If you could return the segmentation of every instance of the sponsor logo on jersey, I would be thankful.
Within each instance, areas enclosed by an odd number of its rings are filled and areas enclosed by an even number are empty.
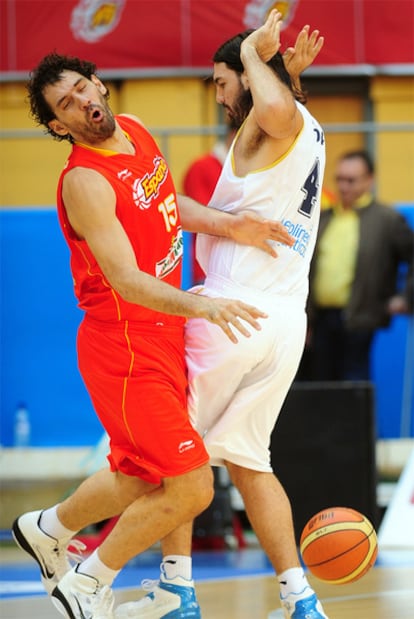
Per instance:
[[[294,222],[288,219],[284,219],[282,222],[291,236],[295,239],[295,243],[290,249],[298,253],[304,258],[310,239],[310,231],[305,228],[302,224]]]
[[[122,181],[126,181],[132,174],[132,172],[127,168],[117,173],[118,178]]]
[[[178,449],[179,453],[183,453],[188,450],[191,449],[195,448],[195,444],[193,439],[189,440],[188,440],[180,442]]]
[[[133,200],[138,207],[142,209],[148,209],[150,206],[153,199],[158,197],[160,188],[167,178],[169,172],[168,167],[165,161],[162,157],[158,156],[153,159],[154,166],[153,171],[144,175],[141,179],[136,179],[133,185]]]
[[[156,263],[156,277],[161,279],[166,276],[173,271],[179,262],[181,257],[183,253],[183,237],[181,228],[177,228],[177,235],[173,237],[169,251],[166,257]]]

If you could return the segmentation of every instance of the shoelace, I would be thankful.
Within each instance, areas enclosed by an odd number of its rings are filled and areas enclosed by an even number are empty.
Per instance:
[[[145,579],[141,581],[141,588],[145,591],[152,592],[158,586],[160,581],[158,580],[149,579]]]
[[[58,573],[58,577],[62,578],[69,568],[71,568],[71,563],[78,563],[82,561],[82,552],[86,549],[86,545],[80,540],[76,539],[71,539],[68,544],[58,544],[55,548],[54,553],[52,556],[52,566]]]
[[[98,588],[95,595],[91,596],[91,610],[93,611],[93,615],[92,615],[94,619],[108,619],[112,617],[112,613],[114,602],[114,598],[112,589],[106,585]]]

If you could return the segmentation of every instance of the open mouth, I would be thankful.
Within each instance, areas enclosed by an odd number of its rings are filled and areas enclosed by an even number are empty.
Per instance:
[[[103,118],[103,116],[102,111],[97,108],[95,108],[91,110],[90,115],[90,119],[95,122],[98,122],[102,120]]]

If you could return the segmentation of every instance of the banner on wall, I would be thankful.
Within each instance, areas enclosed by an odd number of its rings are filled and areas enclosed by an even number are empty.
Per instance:
[[[306,24],[319,29],[325,38],[325,44],[315,64],[327,66],[344,65],[359,65],[410,64],[414,62],[414,2],[409,0],[291,0],[138,0],[0,0],[0,69],[3,74],[30,71],[44,55],[52,51],[81,57],[95,62],[100,69],[206,68],[210,66],[212,55],[220,44],[239,31],[260,26],[271,8],[277,7],[284,15],[284,26],[282,34],[282,50],[294,41],[299,30]]]

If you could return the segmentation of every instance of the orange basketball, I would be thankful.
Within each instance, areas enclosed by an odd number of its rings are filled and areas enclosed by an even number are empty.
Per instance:
[[[308,521],[302,532],[300,540],[300,550],[304,563],[311,573],[321,580],[333,584],[343,584],[355,581],[362,577],[372,566],[375,562],[378,550],[376,533],[372,524],[364,515],[353,509],[344,507],[333,507],[319,512]]]

